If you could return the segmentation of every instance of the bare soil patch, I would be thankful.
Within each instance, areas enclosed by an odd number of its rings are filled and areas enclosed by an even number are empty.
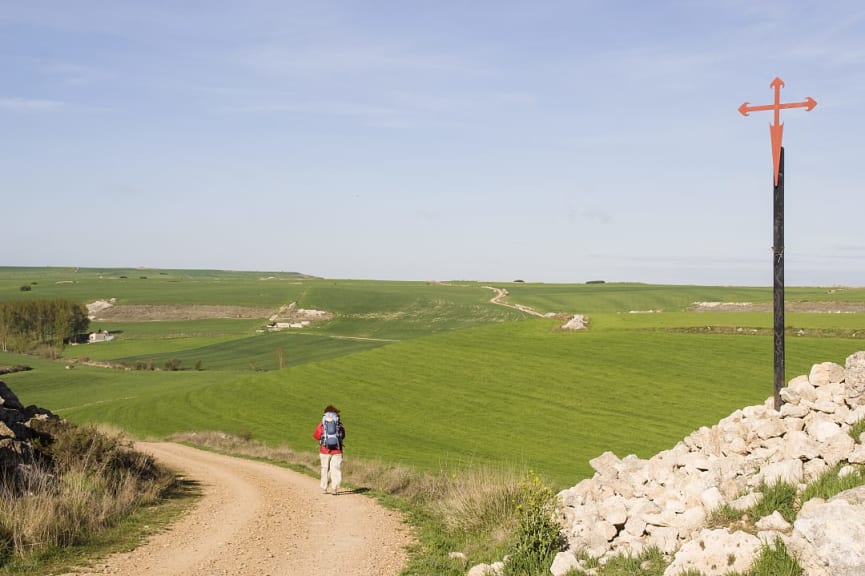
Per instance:
[[[274,309],[270,308],[235,306],[203,305],[113,305],[94,312],[92,320],[119,322],[154,321],[176,321],[210,319],[216,318],[239,319],[266,319],[274,313]]]
[[[0,366],[0,375],[9,374],[19,372],[32,370],[32,367],[24,365],[16,365],[12,366]]]

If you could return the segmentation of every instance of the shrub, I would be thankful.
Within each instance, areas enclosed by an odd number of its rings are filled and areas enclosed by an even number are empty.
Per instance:
[[[55,463],[58,468],[65,470],[73,468],[79,462],[86,467],[90,464],[99,464],[109,455],[115,452],[118,448],[118,438],[100,434],[94,427],[76,426],[66,423],[49,421],[43,430],[49,438],[43,450]]]
[[[134,370],[143,371],[151,371],[155,370],[154,360],[150,359],[148,360],[136,360],[131,366]],[[128,364],[125,365],[129,366]]]
[[[181,366],[182,360],[174,358],[165,362],[164,367],[166,371],[177,371],[181,370]]]
[[[32,290],[32,287],[29,285],[24,285],[20,286],[19,290],[23,292],[30,291]]]
[[[563,541],[559,525],[554,518],[555,496],[552,488],[545,483],[531,470],[525,479],[520,484],[520,503],[517,507],[517,526],[515,532],[516,541],[515,548],[506,561],[504,575],[509,576],[526,576],[548,574],[550,564],[554,555],[563,549]]]
[[[35,457],[20,461],[18,466],[5,467],[0,479],[0,567],[14,558],[22,560],[35,557],[53,548],[81,544],[102,530],[114,524],[143,504],[154,502],[176,484],[173,475],[156,465],[151,457],[133,451],[116,437],[110,437],[95,430],[49,420],[40,426],[39,439],[34,446]]]

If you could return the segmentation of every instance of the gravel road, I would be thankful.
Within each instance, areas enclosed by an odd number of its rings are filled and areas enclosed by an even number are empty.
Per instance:
[[[372,498],[344,491],[337,496],[321,493],[316,479],[274,465],[216,454],[173,443],[138,443],[135,448],[152,455],[165,465],[201,485],[203,496],[193,509],[168,529],[153,536],[143,545],[130,552],[112,555],[64,576],[101,575],[146,576],[303,576],[328,573],[350,576],[398,576],[406,558],[405,549],[411,542],[410,531],[397,514],[382,507]]]

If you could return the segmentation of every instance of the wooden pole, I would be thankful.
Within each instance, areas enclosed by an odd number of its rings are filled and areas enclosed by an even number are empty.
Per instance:
[[[774,284],[773,292],[774,330],[774,410],[780,410],[781,404],[780,391],[785,385],[785,356],[784,257],[784,148],[781,146],[779,169],[774,188],[774,219],[773,252]]]

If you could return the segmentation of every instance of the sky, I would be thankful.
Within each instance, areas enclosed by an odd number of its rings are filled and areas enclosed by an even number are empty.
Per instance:
[[[783,110],[785,155],[785,283],[789,286],[865,286],[865,191],[860,174],[865,130],[865,5],[861,1],[689,0],[386,1],[202,0],[0,0],[0,187],[4,244],[0,266],[125,267],[290,271],[338,279],[512,281],[578,283],[597,280],[676,284],[772,286],[773,201],[769,111],[740,116],[741,103],[771,104],[773,78],[783,78],[782,102],[817,99],[817,108]]]

